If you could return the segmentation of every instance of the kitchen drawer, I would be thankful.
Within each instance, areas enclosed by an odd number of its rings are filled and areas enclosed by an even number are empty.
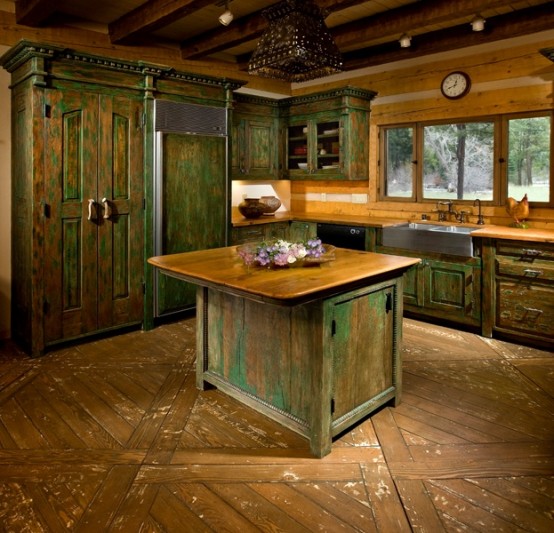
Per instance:
[[[263,241],[265,237],[264,225],[260,224],[261,225],[253,225],[249,226],[237,227],[233,228],[231,234],[231,240],[233,245],[243,244],[249,242],[256,242]]]
[[[496,275],[501,276],[520,277],[522,283],[535,281],[550,282],[554,282],[554,261],[550,261],[538,259],[531,262],[522,260],[518,257],[497,256],[496,261]]]
[[[498,240],[496,247],[496,255],[509,256],[517,257],[521,262],[528,263],[533,263],[538,260],[554,261],[554,245],[546,243],[513,241],[508,241]]]
[[[546,339],[554,339],[554,289],[544,286],[504,280],[498,280],[496,286],[497,290],[496,307],[496,327],[513,331],[537,335]]]

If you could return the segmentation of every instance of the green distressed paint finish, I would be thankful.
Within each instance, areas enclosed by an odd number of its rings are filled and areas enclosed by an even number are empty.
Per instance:
[[[162,243],[163,255],[225,246],[226,220],[226,185],[225,165],[226,140],[222,137],[165,133],[163,140]],[[158,295],[158,310],[162,314],[194,306],[196,295],[195,286],[161,274],[159,278]]]

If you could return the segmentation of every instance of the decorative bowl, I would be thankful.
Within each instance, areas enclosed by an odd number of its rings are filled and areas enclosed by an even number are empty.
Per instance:
[[[262,196],[259,201],[266,206],[266,208],[263,214],[266,215],[274,215],[281,205],[281,201],[277,197],[273,196]]]
[[[258,218],[262,216],[267,208],[267,204],[261,203],[259,198],[245,198],[238,206],[239,212],[246,218]]]

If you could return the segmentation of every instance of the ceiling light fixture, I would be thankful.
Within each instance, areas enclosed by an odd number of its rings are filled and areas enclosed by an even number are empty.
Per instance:
[[[341,55],[324,21],[325,15],[312,0],[284,0],[264,10],[263,15],[268,21],[269,25],[261,37],[249,62],[249,73],[269,78],[280,79],[291,82],[301,82],[329,75],[342,71],[342,60]]]
[[[407,48],[411,46],[411,38],[409,35],[405,34],[404,34],[400,37],[399,42],[401,47],[403,48]]]
[[[228,5],[228,0],[224,1],[225,10],[220,16],[218,20],[222,25],[227,26],[231,23],[234,17],[233,13],[229,10]],[[223,3],[222,3],[218,5],[223,5]]]
[[[476,15],[472,20],[470,23],[473,31],[478,32],[483,31],[484,29],[485,22],[486,22],[484,18],[479,15]]]

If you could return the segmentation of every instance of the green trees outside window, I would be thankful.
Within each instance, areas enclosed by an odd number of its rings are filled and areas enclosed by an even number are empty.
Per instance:
[[[530,201],[549,205],[554,203],[554,196],[552,184],[552,113],[532,116],[506,116],[487,119],[446,123],[419,123],[407,125],[381,127],[382,194],[383,199],[472,201],[477,198],[499,205],[508,196],[519,197],[527,194]]]

